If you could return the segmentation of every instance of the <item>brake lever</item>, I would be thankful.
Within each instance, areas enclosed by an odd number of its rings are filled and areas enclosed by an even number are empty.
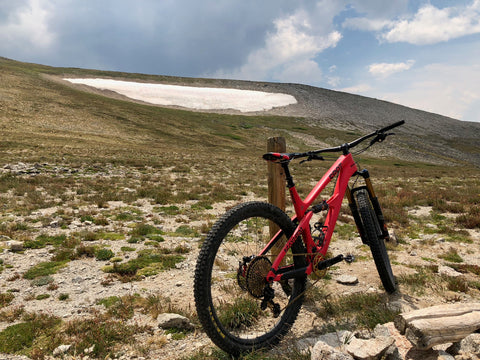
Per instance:
[[[374,143],[379,142],[379,143],[384,141],[385,140],[387,136],[394,135],[396,134],[394,133],[386,133],[380,132],[382,133],[377,134],[375,138],[370,141],[370,145],[371,147]]]

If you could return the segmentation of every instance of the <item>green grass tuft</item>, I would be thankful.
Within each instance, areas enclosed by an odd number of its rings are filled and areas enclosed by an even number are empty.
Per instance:
[[[23,276],[26,279],[30,279],[30,280],[34,279],[38,277],[51,275],[57,273],[61,269],[66,266],[68,261],[52,261],[50,262],[43,262],[36,265],[30,268]]]

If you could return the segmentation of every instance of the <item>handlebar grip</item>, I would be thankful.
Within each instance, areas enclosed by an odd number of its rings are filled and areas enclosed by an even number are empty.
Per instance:
[[[384,132],[399,126],[403,125],[405,122],[405,120],[402,120],[395,123],[385,127],[377,131],[380,132]]]

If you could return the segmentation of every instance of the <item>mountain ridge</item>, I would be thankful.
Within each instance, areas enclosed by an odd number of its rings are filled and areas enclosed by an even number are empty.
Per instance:
[[[391,149],[381,149],[389,156],[399,156],[407,160],[450,165],[465,165],[472,164],[480,168],[480,139],[480,123],[467,122],[385,101],[343,92],[294,83],[275,83],[235,80],[192,78],[127,73],[73,68],[57,68],[41,65],[23,63],[1,57],[0,66],[36,75],[50,82],[54,79],[56,83],[69,88],[126,101],[137,102],[109,91],[103,91],[85,86],[73,85],[61,80],[62,76],[77,77],[98,77],[145,82],[153,82],[178,85],[227,88],[285,93],[294,96],[297,100],[297,104],[274,108],[270,110],[245,113],[229,110],[214,111],[188,110],[195,113],[228,114],[245,117],[278,116],[299,119],[306,125],[304,132],[307,136],[311,128],[313,137],[316,129],[328,129],[361,134],[400,120],[405,120],[407,124],[394,130],[400,135]],[[154,107],[158,105],[147,104]]]

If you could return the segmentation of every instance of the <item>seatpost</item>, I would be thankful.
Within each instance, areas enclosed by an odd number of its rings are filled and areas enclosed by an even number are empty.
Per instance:
[[[289,170],[288,163],[289,162],[281,162],[281,165],[284,171],[288,188],[291,188],[295,186],[293,179]]]

